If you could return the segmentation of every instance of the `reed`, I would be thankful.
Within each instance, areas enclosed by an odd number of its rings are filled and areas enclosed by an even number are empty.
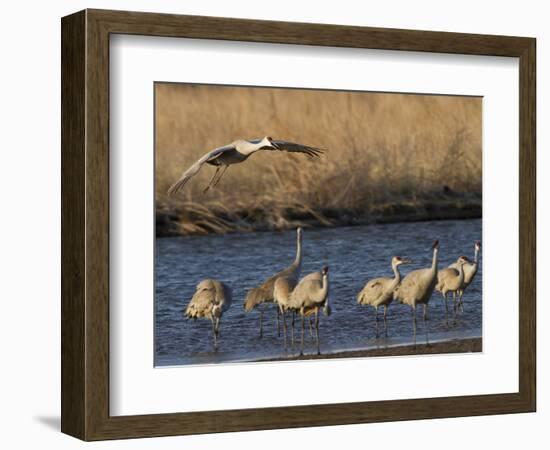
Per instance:
[[[282,229],[307,221],[321,225],[341,224],[350,214],[365,217],[388,216],[405,208],[457,207],[458,215],[467,202],[481,204],[482,174],[481,98],[398,94],[213,86],[157,83],[155,87],[155,135],[157,224],[169,216],[173,233],[195,233],[241,231],[261,228]],[[206,165],[176,198],[167,198],[166,191],[185,169],[208,150],[240,138],[262,137],[266,135],[328,149],[321,160],[312,160],[306,157],[282,152],[258,152],[243,164],[230,167],[219,185],[204,195],[202,191],[215,169]]]

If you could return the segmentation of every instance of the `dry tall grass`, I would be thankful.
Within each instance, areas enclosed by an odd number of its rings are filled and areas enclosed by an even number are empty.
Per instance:
[[[156,88],[156,187],[157,211],[175,214],[181,232],[186,233],[250,228],[259,220],[273,228],[283,228],[294,224],[296,217],[305,216],[324,224],[337,222],[339,212],[348,211],[374,212],[378,209],[433,196],[447,186],[454,192],[481,193],[482,149],[481,98],[418,95],[213,86],[157,83]],[[175,199],[166,198],[166,190],[184,170],[208,150],[240,138],[262,137],[266,135],[329,149],[321,160],[311,160],[305,156],[278,152],[258,152],[243,164],[230,167],[218,186],[205,194],[201,193],[215,169],[206,165]]]

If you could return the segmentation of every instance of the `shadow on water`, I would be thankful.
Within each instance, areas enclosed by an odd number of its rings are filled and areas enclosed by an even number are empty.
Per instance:
[[[293,260],[295,252],[295,231],[164,238],[156,240],[155,335],[155,366],[236,362],[278,357],[299,352],[300,320],[296,320],[296,335],[298,346],[285,348],[283,338],[278,336],[275,307],[271,304],[265,311],[263,321],[263,338],[259,339],[259,312],[244,313],[242,302],[247,291],[286,266]],[[390,258],[396,255],[410,257],[414,262],[402,270],[403,275],[412,270],[429,266],[431,262],[431,242],[437,237],[440,241],[440,269],[453,262],[462,254],[473,258],[473,242],[481,239],[482,220],[464,220],[390,224],[305,230],[302,274],[320,270],[326,261],[330,266],[330,298],[332,313],[330,317],[320,316],[319,334],[322,353],[403,344],[414,343],[412,312],[409,306],[392,303],[387,312],[387,328],[381,323],[377,325],[374,309],[358,305],[355,297],[368,279],[381,276],[392,276]],[[447,325],[443,297],[437,292],[431,297],[426,324],[422,318],[422,307],[418,310],[417,331],[418,345],[426,340],[480,336],[482,327],[482,263],[476,277],[464,295],[465,310],[454,317],[451,306]],[[207,320],[192,321],[184,318],[183,311],[195,290],[195,286],[202,278],[216,278],[229,284],[233,291],[233,304],[222,318],[218,351],[213,351],[211,325]],[[316,353],[316,341],[306,332],[304,353]]]

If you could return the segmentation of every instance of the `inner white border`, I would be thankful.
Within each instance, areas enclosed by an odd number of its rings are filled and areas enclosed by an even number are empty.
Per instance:
[[[113,35],[110,44],[110,383],[110,415],[126,415],[326,403],[514,392],[518,391],[518,193],[519,189],[518,118],[518,60],[514,58],[486,57],[268,44]],[[483,217],[484,330],[482,354],[336,360],[283,363],[234,364],[161,369],[153,369],[154,233],[154,120],[153,86],[155,81],[207,83],[473,95],[483,96],[484,158]]]

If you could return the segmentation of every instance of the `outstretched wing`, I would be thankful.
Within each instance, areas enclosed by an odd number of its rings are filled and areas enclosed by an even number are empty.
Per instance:
[[[282,273],[277,273],[266,280],[260,285],[256,287],[249,290],[246,295],[244,302],[244,308],[246,311],[250,311],[258,305],[265,302],[271,302],[274,300],[273,295],[275,281],[280,277],[285,275]]]
[[[168,190],[168,195],[172,196],[182,189],[189,180],[192,177],[198,173],[201,168],[206,162],[214,160],[222,154],[228,151],[234,150],[235,146],[233,144],[221,147],[212,150],[203,156],[184,172],[181,176]]]
[[[310,157],[319,157],[324,153],[325,149],[322,149],[301,144],[286,141],[282,140],[272,140],[272,144],[280,150],[290,152],[296,152],[303,153]]]

